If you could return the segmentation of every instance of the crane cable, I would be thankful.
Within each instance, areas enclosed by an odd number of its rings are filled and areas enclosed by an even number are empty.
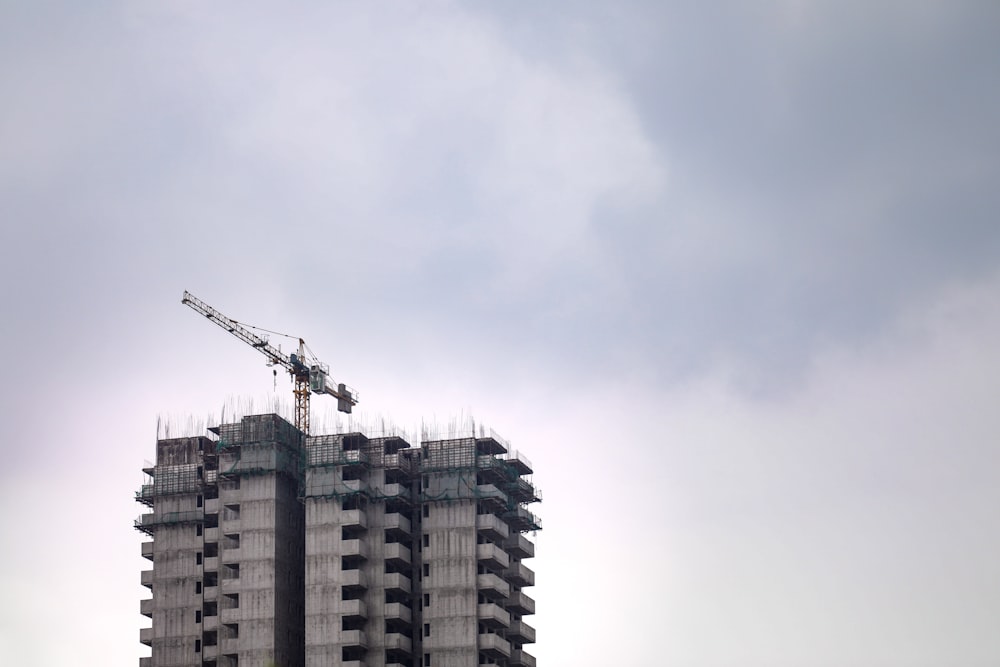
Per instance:
[[[253,329],[275,335],[297,340],[302,340],[300,337],[287,334],[266,329],[265,328],[252,325],[229,318],[233,322],[247,328]]]
[[[240,322],[234,319],[229,318],[235,323],[241,326],[274,335],[302,342],[303,346],[313,360],[319,362],[318,358],[301,337],[291,335],[248,324],[244,322]]]

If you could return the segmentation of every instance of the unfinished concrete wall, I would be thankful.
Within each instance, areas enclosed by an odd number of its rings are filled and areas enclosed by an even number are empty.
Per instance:
[[[422,552],[421,559],[422,616],[420,629],[424,655],[432,656],[432,665],[444,667],[457,667],[477,664],[477,620],[476,519],[475,499],[424,503],[421,527]],[[425,476],[433,489],[451,485],[456,475],[433,474]]]

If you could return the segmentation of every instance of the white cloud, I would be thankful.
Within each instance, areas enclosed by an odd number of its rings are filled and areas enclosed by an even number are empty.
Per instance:
[[[540,540],[540,634],[548,638],[538,651],[543,657],[587,665],[605,664],[606,651],[616,650],[621,664],[734,665],[859,665],[986,664],[998,651],[990,623],[1000,610],[994,554],[1000,545],[993,509],[1000,501],[993,472],[1000,461],[995,444],[1000,420],[992,406],[1000,389],[1000,355],[992,344],[1000,334],[1000,275],[988,281],[947,290],[909,312],[876,342],[865,348],[830,348],[816,363],[800,394],[756,402],[733,390],[724,375],[667,393],[630,388],[624,393],[567,394],[537,414],[536,468],[547,495],[541,513],[547,523]],[[601,634],[576,649],[573,636],[597,612]],[[587,581],[587,605],[576,610],[558,603],[575,595]],[[620,636],[639,638],[622,646]]]

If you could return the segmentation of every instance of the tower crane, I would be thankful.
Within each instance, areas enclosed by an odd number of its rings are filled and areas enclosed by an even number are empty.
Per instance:
[[[256,334],[247,327],[221,313],[185,290],[182,302],[244,342],[257,349],[268,358],[268,365],[280,365],[289,372],[294,382],[295,412],[295,427],[308,436],[310,421],[310,393],[327,394],[337,398],[339,411],[350,414],[358,398],[357,393],[343,384],[336,384],[329,378],[329,367],[316,359],[307,357],[305,341],[300,338],[297,352],[286,355],[278,348],[270,344],[266,336]]]

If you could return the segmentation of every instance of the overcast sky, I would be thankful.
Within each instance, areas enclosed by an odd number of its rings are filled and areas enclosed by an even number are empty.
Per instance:
[[[131,528],[144,461],[153,460],[158,418],[181,430],[216,423],[226,403],[291,401],[288,377],[273,378],[261,356],[179,304],[185,288],[237,320],[299,335],[362,397],[353,427],[388,419],[411,431],[471,414],[532,458],[545,498],[535,560],[538,644],[528,648],[543,665],[721,667],[982,667],[1000,665],[1000,186],[1000,4],[993,2],[328,3],[0,1],[0,344],[5,352],[0,477],[0,592],[0,663],[23,665],[133,665],[148,649],[139,645],[142,537]],[[319,423],[336,429],[336,415],[318,397]]]

